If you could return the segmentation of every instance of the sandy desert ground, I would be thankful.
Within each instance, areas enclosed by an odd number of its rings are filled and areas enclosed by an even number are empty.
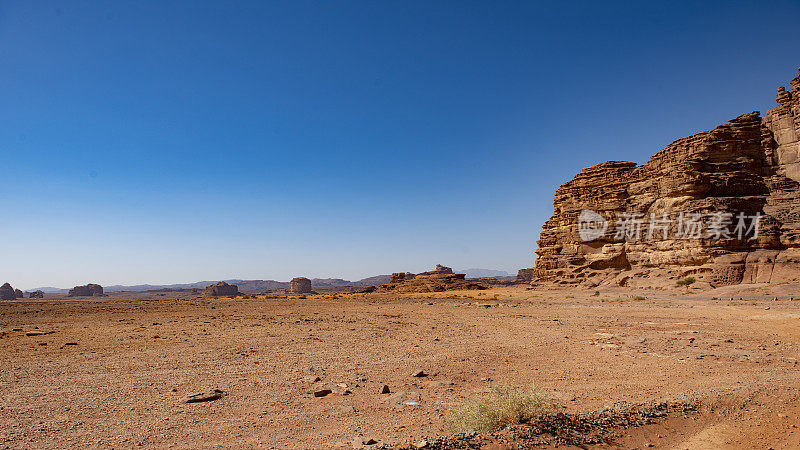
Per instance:
[[[449,409],[493,383],[534,384],[551,396],[554,410],[572,414],[660,401],[697,405],[696,409],[671,411],[647,425],[611,430],[612,441],[583,448],[800,448],[800,378],[800,288],[791,285],[761,286],[753,285],[696,293],[608,289],[596,292],[572,288],[512,288],[402,296],[344,296],[337,298],[192,299],[146,294],[113,295],[98,299],[47,298],[43,301],[21,300],[0,303],[0,443],[7,448],[247,447],[312,449],[360,447],[368,438],[379,442],[371,447],[416,445],[427,439],[428,447],[445,446],[431,437],[448,434],[443,421]],[[527,440],[501,433],[446,444],[464,448],[553,447],[557,440]],[[226,394],[213,402],[182,403],[184,396],[213,388]],[[329,388],[333,393],[316,399],[312,391]],[[411,376],[422,369],[428,377]],[[385,384],[393,393],[380,394]]]

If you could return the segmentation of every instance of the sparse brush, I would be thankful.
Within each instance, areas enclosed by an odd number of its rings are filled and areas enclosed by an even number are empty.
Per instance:
[[[677,285],[680,286],[685,287],[687,292],[688,292],[689,287],[696,282],[695,278],[691,277],[687,277],[683,279],[676,282]]]
[[[644,301],[648,298],[640,295],[636,295],[631,298],[632,301]]]
[[[487,392],[468,400],[461,406],[451,410],[446,420],[447,427],[454,433],[465,433],[469,432],[486,433],[494,432],[514,424],[526,422],[542,412],[546,406],[546,396],[536,389],[526,390],[513,385],[495,385]]]

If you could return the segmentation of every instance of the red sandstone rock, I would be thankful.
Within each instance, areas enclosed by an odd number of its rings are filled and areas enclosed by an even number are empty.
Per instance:
[[[769,110],[762,119],[758,112],[746,114],[712,130],[678,140],[658,152],[645,165],[619,161],[606,162],[585,169],[556,191],[553,216],[545,223],[540,237],[534,274],[536,278],[562,283],[609,284],[618,282],[620,273],[625,273],[625,280],[661,276],[696,276],[713,285],[733,284],[743,282],[776,282],[800,280],[800,137],[800,80],[800,75],[792,81],[792,91],[779,90],[777,107]],[[677,239],[677,215],[702,214],[705,220],[715,213],[732,214],[735,227],[737,214],[762,215],[758,239],[721,238]],[[579,217],[584,210],[594,211],[607,220],[605,233],[597,239],[587,241],[580,237]],[[653,224],[655,233],[647,239],[636,240],[618,233],[625,215],[640,214],[642,235],[646,236]],[[665,214],[672,219],[666,229],[666,239],[658,225]]]

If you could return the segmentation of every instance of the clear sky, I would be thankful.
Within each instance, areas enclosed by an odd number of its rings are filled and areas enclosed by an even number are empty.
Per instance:
[[[358,278],[397,271],[423,271],[438,263],[459,268],[517,269],[532,266],[541,225],[552,214],[553,191],[582,168],[606,160],[646,161],[652,153],[678,138],[710,128],[740,114],[772,107],[778,85],[787,85],[800,65],[800,2],[649,2],[297,1],[209,2],[195,1],[0,2],[0,256],[0,279],[18,287],[166,283],[237,278],[286,280],[294,276]]]

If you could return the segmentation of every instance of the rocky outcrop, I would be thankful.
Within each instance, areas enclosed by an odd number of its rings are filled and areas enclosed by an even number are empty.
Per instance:
[[[377,286],[371,286],[355,291],[359,293],[414,293],[437,292],[456,290],[466,290],[485,289],[485,287],[465,279],[465,274],[456,274],[448,267],[437,265],[434,270],[418,274],[414,274],[407,272],[394,273],[389,283]]]
[[[312,293],[312,283],[310,279],[303,277],[296,277],[291,280],[290,285],[290,293],[295,294],[307,294]]]
[[[29,298],[33,299],[34,298],[44,298],[44,292],[40,290],[36,290],[29,293]]]
[[[99,296],[103,296],[103,289],[101,285],[91,283],[83,286],[77,286],[72,289],[68,291],[68,297],[78,297]]]
[[[210,285],[203,289],[202,295],[206,297],[220,297],[235,296],[239,294],[238,287],[237,285],[231,285],[223,281],[221,281]]]
[[[437,264],[434,270],[421,273],[417,275],[429,275],[448,274],[452,274],[454,273],[452,269],[452,268]]]
[[[531,283],[534,279],[534,269],[530,268],[525,269],[520,269],[516,277],[515,282],[520,284],[525,283]]]
[[[792,83],[792,91],[778,90],[778,106],[768,111],[763,118],[756,112],[743,115],[712,130],[678,140],[658,152],[644,165],[620,161],[609,161],[585,169],[556,191],[553,216],[545,223],[539,242],[538,256],[533,273],[537,279],[562,283],[603,284],[626,284],[636,279],[657,278],[678,278],[689,274],[713,285],[734,284],[744,282],[779,282],[800,280],[800,112],[800,71]]]
[[[24,298],[24,293],[20,289],[16,289],[14,290],[16,298]]]
[[[0,288],[0,300],[16,300],[16,293],[9,283],[4,283]]]
[[[388,283],[397,283],[413,279],[416,275],[412,273],[408,272],[402,272],[398,273],[392,273],[391,278]]]

